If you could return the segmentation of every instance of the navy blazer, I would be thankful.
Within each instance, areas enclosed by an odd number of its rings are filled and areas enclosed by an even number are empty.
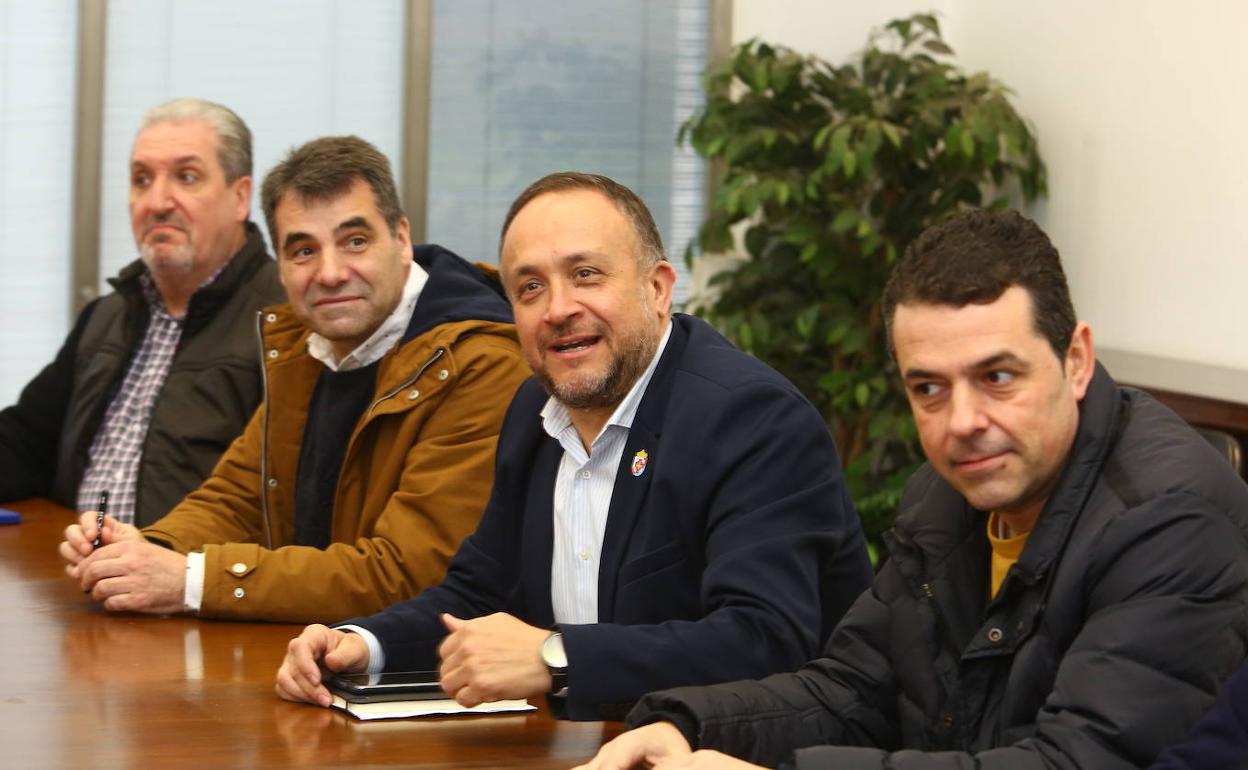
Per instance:
[[[818,412],[785,377],[734,347],[700,319],[676,313],[669,342],[640,403],[617,472],[605,531],[598,579],[599,624],[560,625],[569,662],[567,704],[551,704],[574,719],[621,718],[632,701],[655,689],[759,677],[794,669],[814,657],[844,611],[870,583],[872,575],[858,518],[846,491],[833,442]],[[541,628],[554,626],[551,593],[554,483],[563,448],[544,432],[539,412],[549,396],[532,378],[517,391],[500,433],[492,495],[476,532],[463,542],[441,584],[373,616],[348,621],[373,631],[383,646],[386,670],[436,669],[438,645],[446,634],[438,613],[470,618],[503,611]],[[631,471],[635,454],[644,449],[649,462],[638,476]]]

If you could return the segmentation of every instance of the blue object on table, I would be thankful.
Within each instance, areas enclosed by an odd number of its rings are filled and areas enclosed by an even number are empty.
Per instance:
[[[11,524],[17,524],[21,522],[21,514],[16,511],[8,509],[0,508],[0,525]]]

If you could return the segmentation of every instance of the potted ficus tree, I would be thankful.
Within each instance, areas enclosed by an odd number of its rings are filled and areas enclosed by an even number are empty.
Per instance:
[[[706,106],[682,127],[680,136],[716,167],[712,208],[697,237],[701,254],[731,253],[740,241],[745,255],[711,280],[711,296],[694,307],[743,348],[783,372],[815,403],[832,431],[842,455],[850,490],[872,541],[890,525],[902,485],[921,457],[904,393],[886,349],[879,300],[893,262],[924,228],[968,206],[1005,207],[1014,199],[1029,201],[1045,193],[1045,172],[1033,130],[1010,104],[1008,89],[985,73],[966,74],[957,68],[934,15],[922,14],[889,22],[854,60],[840,67],[754,40],[738,46],[732,58],[708,73]]]

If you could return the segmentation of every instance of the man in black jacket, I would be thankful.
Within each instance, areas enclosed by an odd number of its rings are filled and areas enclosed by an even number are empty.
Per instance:
[[[914,242],[896,268],[883,298],[890,337],[928,461],[907,484],[891,543],[891,558],[832,635],[823,656],[796,673],[711,687],[675,689],[646,696],[628,718],[634,729],[606,746],[589,767],[747,767],[746,762],[807,768],[1124,768],[1145,766],[1210,706],[1219,683],[1243,660],[1248,629],[1248,489],[1227,464],[1174,414],[1144,393],[1117,385],[1096,363],[1088,324],[1076,321],[1057,252],[1037,226],[1017,214],[976,211],[931,228]]]
[[[239,434],[261,400],[261,365],[255,353],[255,316],[261,307],[283,301],[285,295],[258,229],[248,219],[252,182],[251,134],[243,122],[228,108],[198,99],[178,99],[149,110],[131,149],[129,209],[133,233],[141,257],[110,281],[115,291],[85,307],[57,356],[21,393],[18,403],[0,412],[0,502],[40,496],[82,511],[95,509],[102,492],[111,494],[109,513],[116,519],[141,526],[154,523],[208,476],[225,447]]]

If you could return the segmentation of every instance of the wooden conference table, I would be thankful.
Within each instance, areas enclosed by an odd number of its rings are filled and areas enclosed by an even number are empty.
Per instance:
[[[359,722],[341,712],[280,701],[273,692],[273,679],[287,642],[301,627],[292,625],[202,621],[190,618],[106,613],[65,576],[55,547],[74,514],[47,502],[34,500],[7,506],[23,513],[23,523],[0,527],[0,747],[0,767],[28,768],[157,767],[246,767],[399,766],[429,768],[568,768],[589,758],[604,741],[619,732],[618,723],[556,722],[544,711],[510,715]]]

